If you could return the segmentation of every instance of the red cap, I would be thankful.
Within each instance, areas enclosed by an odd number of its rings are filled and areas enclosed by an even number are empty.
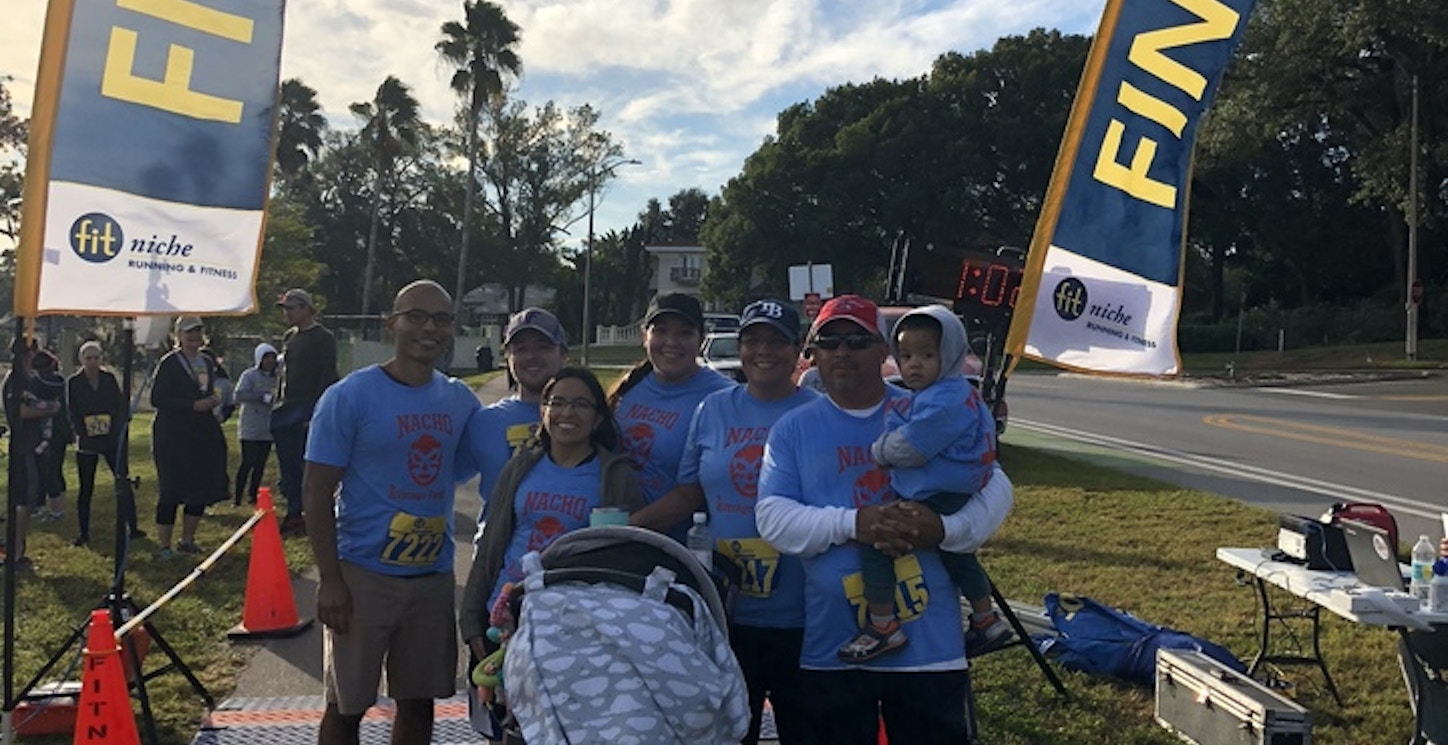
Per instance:
[[[851,321],[867,332],[874,334],[884,339],[884,324],[878,308],[873,302],[856,295],[847,294],[830,299],[821,308],[810,329],[810,338],[815,337],[823,326],[832,321],[841,319]]]

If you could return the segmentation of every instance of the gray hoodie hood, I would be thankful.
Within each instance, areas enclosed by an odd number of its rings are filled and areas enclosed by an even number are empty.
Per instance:
[[[936,382],[951,378],[964,378],[962,368],[969,351],[964,325],[951,310],[942,305],[935,304],[916,308],[903,315],[896,324],[897,329],[908,317],[925,315],[937,322],[941,332],[941,340],[939,354],[941,363],[939,377]],[[892,331],[889,341],[890,351],[898,363],[898,346],[895,333]]]
[[[264,356],[269,353],[275,355],[278,353],[275,347],[268,343],[258,343],[254,349],[254,365],[259,367]]]

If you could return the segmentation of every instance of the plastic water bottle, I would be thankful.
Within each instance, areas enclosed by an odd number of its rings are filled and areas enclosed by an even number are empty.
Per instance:
[[[693,513],[693,524],[687,532],[686,541],[687,547],[703,565],[707,569],[712,570],[713,562],[714,540],[709,526],[707,513],[702,511]]]
[[[1432,566],[1433,578],[1430,585],[1428,608],[1431,612],[1440,613],[1448,613],[1448,557],[1436,559]]]
[[[1421,535],[1418,541],[1413,547],[1411,555],[1411,577],[1410,588],[1411,594],[1423,601],[1428,601],[1429,589],[1433,579],[1433,564],[1436,558],[1437,552],[1427,535]]]

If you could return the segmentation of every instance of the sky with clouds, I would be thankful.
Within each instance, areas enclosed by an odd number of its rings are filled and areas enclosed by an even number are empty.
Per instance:
[[[681,189],[697,187],[714,196],[774,128],[776,114],[792,104],[817,98],[828,88],[845,83],[919,76],[945,51],[968,53],[992,46],[997,38],[1042,27],[1082,34],[1093,34],[1106,0],[533,0],[500,0],[508,16],[521,27],[524,74],[514,94],[535,105],[551,100],[568,107],[588,103],[601,113],[601,124],[641,166],[623,166],[596,211],[596,231],[626,228],[652,197],[663,201]],[[315,89],[334,126],[356,127],[347,105],[367,99],[389,73],[413,87],[426,119],[434,123],[449,121],[457,99],[447,87],[449,71],[438,63],[433,47],[443,22],[462,19],[462,0],[293,0],[288,5],[282,56],[282,77],[299,77]],[[14,78],[8,85],[22,115],[29,115],[46,0],[5,0],[0,29],[0,74]],[[201,1],[216,7],[236,6],[235,1]]]

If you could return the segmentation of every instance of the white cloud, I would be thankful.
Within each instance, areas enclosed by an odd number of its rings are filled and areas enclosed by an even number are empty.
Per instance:
[[[1105,0],[683,0],[502,0],[507,14],[521,27],[524,76],[516,94],[535,104],[553,99],[565,107],[588,103],[601,113],[601,123],[643,167],[623,168],[596,220],[602,231],[629,224],[651,196],[663,201],[680,189],[699,186],[714,195],[774,128],[775,114],[791,104],[816,97],[835,84],[921,75],[941,53],[988,48],[998,37],[1048,26],[1074,33],[1091,33]],[[443,22],[461,18],[462,0],[294,0],[288,4],[282,76],[299,77],[317,90],[327,113],[338,127],[355,127],[347,105],[368,99],[389,73],[413,87],[425,117],[434,122],[450,121],[456,98],[447,87],[449,71],[439,64],[433,48]],[[29,112],[46,0],[5,0],[5,23],[0,25],[0,73],[15,76],[10,88],[23,115]]]

